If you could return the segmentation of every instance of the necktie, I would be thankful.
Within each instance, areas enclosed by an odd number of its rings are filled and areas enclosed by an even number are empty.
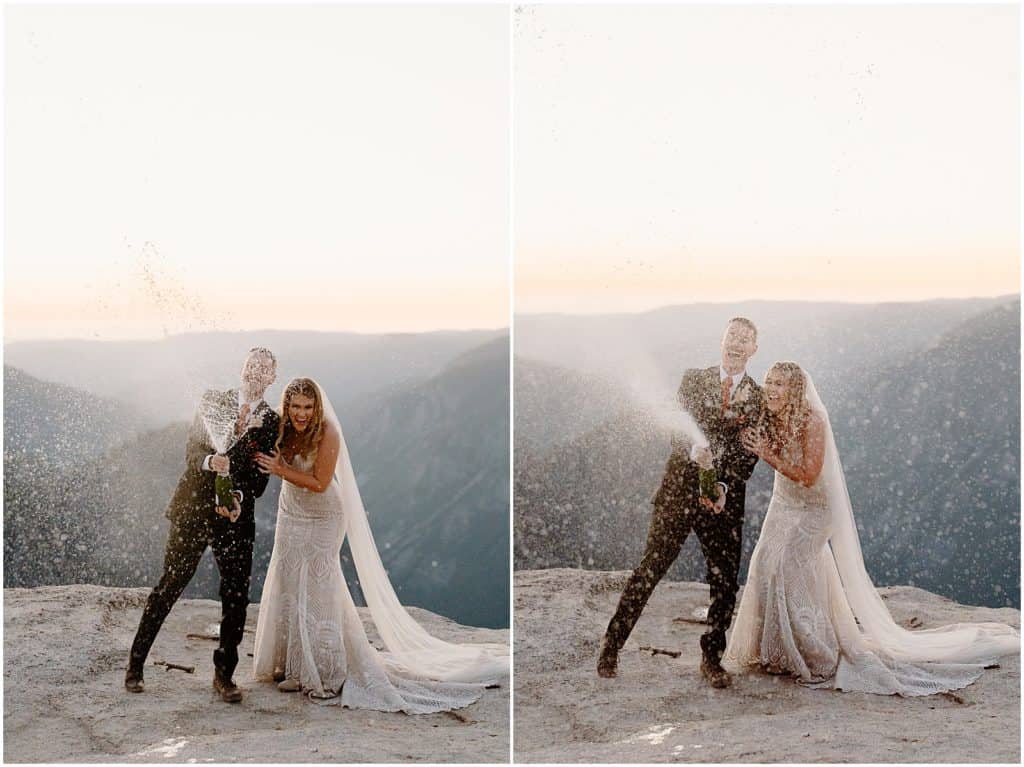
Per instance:
[[[722,380],[722,408],[723,412],[729,410],[732,378],[727,376],[726,378]]]
[[[248,403],[243,403],[239,411],[239,415],[235,425],[235,432],[236,436],[241,435],[245,429],[249,419],[250,407]]]

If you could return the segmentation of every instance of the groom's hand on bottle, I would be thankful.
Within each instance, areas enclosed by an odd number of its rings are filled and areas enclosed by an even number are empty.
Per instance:
[[[719,493],[717,499],[713,501],[707,496],[701,495],[699,501],[702,507],[715,514],[720,514],[724,508],[726,500],[727,491],[724,483],[719,482],[718,487]]]
[[[217,514],[226,518],[233,523],[237,521],[241,513],[240,501],[237,492],[232,493],[233,499],[232,509],[230,510],[222,506],[216,506],[215,510]]]

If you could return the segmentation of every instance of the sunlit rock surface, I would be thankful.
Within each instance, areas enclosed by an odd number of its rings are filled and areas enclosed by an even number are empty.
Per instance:
[[[353,710],[315,704],[297,694],[279,693],[273,684],[250,681],[252,644],[258,605],[251,605],[236,680],[247,691],[240,705],[224,704],[211,688],[214,641],[185,635],[210,633],[220,620],[220,604],[210,600],[179,600],[154,644],[145,673],[147,692],[133,695],[123,689],[123,674],[128,651],[148,590],[78,585],[4,590],[4,762],[168,762],[172,763],[239,762],[507,762],[509,750],[509,684],[486,692],[480,701],[460,711],[423,716]],[[424,610],[410,608],[414,617],[439,638],[470,642],[508,642],[509,631],[465,627]],[[156,660],[196,667],[193,674],[152,665]],[[360,608],[372,643],[380,646],[366,609]]]
[[[708,586],[690,582],[660,583],[621,654],[617,679],[600,679],[595,672],[598,644],[629,573],[554,569],[515,573],[515,758],[517,762],[699,762],[1020,763],[1020,658],[1003,658],[1001,668],[986,671],[978,682],[957,693],[911,699],[803,688],[786,678],[749,673],[735,674],[732,688],[713,691],[699,673],[699,637],[705,626],[692,621],[693,612],[708,603]],[[903,625],[926,628],[957,622],[998,621],[1020,627],[1019,610],[967,607],[914,587],[893,587],[880,590],[895,619]],[[642,646],[682,652],[679,658],[639,650]]]

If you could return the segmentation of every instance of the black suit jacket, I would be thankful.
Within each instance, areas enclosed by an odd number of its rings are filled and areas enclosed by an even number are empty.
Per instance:
[[[260,425],[251,425],[226,453],[231,463],[230,473],[235,489],[242,490],[241,515],[235,524],[254,523],[254,500],[263,494],[270,476],[259,471],[254,457],[257,452],[271,453],[277,438],[280,419],[277,413],[262,401],[251,418]],[[202,466],[205,458],[215,452],[198,410],[188,434],[186,449],[186,467],[166,511],[166,516],[172,520],[212,518],[221,519],[216,513],[215,472],[203,470]],[[218,398],[226,408],[238,409],[238,391],[217,392],[211,390],[204,394],[203,399]]]
[[[757,456],[745,450],[739,440],[739,431],[748,426],[754,426],[760,418],[764,404],[763,392],[749,375],[745,373],[732,397],[729,411],[722,413],[722,390],[719,365],[704,369],[689,369],[684,373],[678,392],[678,399],[687,412],[694,418],[709,441],[719,479],[727,484],[731,498],[727,497],[727,507],[733,506],[729,502],[742,503],[745,482],[749,479],[757,462]],[[690,458],[691,442],[684,440],[675,440],[662,483],[652,500],[656,504],[680,501],[692,506],[699,496],[698,468]]]

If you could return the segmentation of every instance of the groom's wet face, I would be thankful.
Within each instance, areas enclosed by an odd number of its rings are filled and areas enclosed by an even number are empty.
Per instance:
[[[730,322],[723,337],[721,346],[722,364],[726,369],[735,374],[745,369],[748,361],[757,350],[756,331],[745,323],[735,322]]]
[[[274,382],[276,375],[276,365],[272,357],[262,352],[255,351],[250,353],[243,364],[241,379],[243,383],[257,389],[264,390]]]

